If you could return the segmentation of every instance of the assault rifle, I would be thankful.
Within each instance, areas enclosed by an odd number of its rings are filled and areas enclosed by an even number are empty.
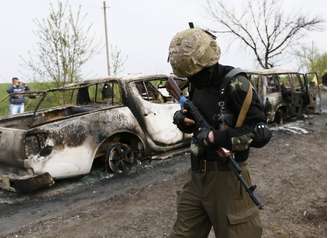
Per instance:
[[[206,128],[210,130],[215,130],[205,119],[199,111],[197,107],[193,105],[193,103],[185,97],[183,96],[181,91],[179,87],[173,77],[169,77],[169,78],[166,84],[166,88],[170,95],[174,97],[179,103],[182,108],[187,110],[192,116],[198,128]],[[246,182],[241,173],[242,171],[239,165],[236,161],[233,154],[228,150],[224,148],[218,148],[217,153],[221,155],[224,154],[228,161],[231,166],[232,170],[237,177],[241,184],[249,195],[252,200],[256,206],[260,209],[264,207],[258,199],[255,193],[256,185],[252,185],[248,186]]]

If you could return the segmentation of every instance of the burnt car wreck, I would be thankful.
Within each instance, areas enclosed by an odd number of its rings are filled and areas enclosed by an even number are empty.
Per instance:
[[[275,122],[280,124],[291,118],[302,118],[305,113],[313,113],[320,112],[320,104],[321,102],[320,89],[318,85],[318,76],[314,73],[304,74],[293,71],[277,69],[273,68],[274,69],[268,69],[256,71],[249,71],[248,75],[252,84],[257,92],[262,103],[265,107],[265,111],[269,122]],[[316,85],[312,84],[313,80],[317,81]]]
[[[102,158],[108,171],[112,173],[128,172],[138,162],[166,152],[182,149],[188,145],[189,137],[180,132],[172,122],[173,113],[179,109],[179,105],[168,95],[164,86],[168,76],[164,75],[153,75],[149,76],[131,76],[123,78],[108,78],[85,81],[63,87],[41,91],[34,91],[25,93],[34,97],[36,102],[32,112],[5,117],[0,120],[0,188],[12,191],[28,192],[53,185],[55,180],[84,175],[89,173],[95,160]]]

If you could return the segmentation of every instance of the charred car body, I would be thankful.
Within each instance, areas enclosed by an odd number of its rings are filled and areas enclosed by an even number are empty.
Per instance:
[[[96,158],[105,158],[106,166],[111,172],[127,172],[138,161],[159,154],[185,147],[190,139],[180,132],[172,122],[173,113],[180,108],[167,93],[164,86],[168,76],[162,75],[153,75],[151,76],[138,76],[122,78],[110,78],[86,81],[64,87],[42,91],[26,92],[29,96],[33,95],[37,101],[33,111],[4,118],[0,120],[0,185],[3,189],[27,192],[52,185],[55,179],[59,179],[88,174]],[[48,109],[42,106],[47,105]]]
[[[265,107],[265,111],[269,122],[274,122],[281,123],[291,117],[302,117],[305,112],[315,112],[316,110],[319,99],[317,89],[310,86],[309,79],[310,74],[304,74],[292,71],[276,69],[266,69],[268,70],[253,71],[249,71],[248,74],[251,81],[258,94],[260,99]],[[313,78],[317,74],[311,74]]]

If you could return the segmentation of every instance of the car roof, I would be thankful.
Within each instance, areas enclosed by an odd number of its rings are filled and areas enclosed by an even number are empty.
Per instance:
[[[269,69],[252,70],[245,71],[248,72],[246,73],[253,74],[267,75],[278,74],[303,74],[296,71],[284,69],[278,68],[271,68]]]
[[[92,79],[85,80],[67,85],[62,88],[70,88],[72,87],[81,85],[81,86],[90,84],[103,83],[110,81],[122,81],[126,82],[143,80],[158,79],[167,78],[171,75],[161,74],[154,74],[150,75],[138,74],[129,74],[129,75],[118,77],[108,77]]]
[[[187,79],[176,77],[175,75],[157,74],[148,75],[142,74],[136,74],[132,75],[133,74],[125,76],[117,77],[106,77],[93,79],[89,79],[69,84],[65,85],[66,86],[52,88],[44,90],[34,90],[28,91],[21,93],[12,93],[14,94],[31,95],[40,94],[44,94],[49,92],[60,91],[69,90],[79,88],[81,88],[85,86],[92,85],[100,83],[105,83],[111,81],[122,81],[126,83],[136,81],[156,79],[160,79],[167,78],[171,76],[172,76],[176,79],[185,80]]]

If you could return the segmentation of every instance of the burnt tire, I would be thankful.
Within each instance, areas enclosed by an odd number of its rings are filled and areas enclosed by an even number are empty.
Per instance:
[[[137,163],[136,156],[135,152],[129,145],[117,142],[118,143],[110,143],[108,146],[106,153],[105,161],[106,165],[106,170],[110,173],[120,173],[127,174],[131,173],[134,167],[136,167]]]
[[[280,108],[280,110],[279,108],[275,114],[275,118],[274,121],[279,125],[280,125],[286,122],[287,117],[286,112],[283,108]]]

